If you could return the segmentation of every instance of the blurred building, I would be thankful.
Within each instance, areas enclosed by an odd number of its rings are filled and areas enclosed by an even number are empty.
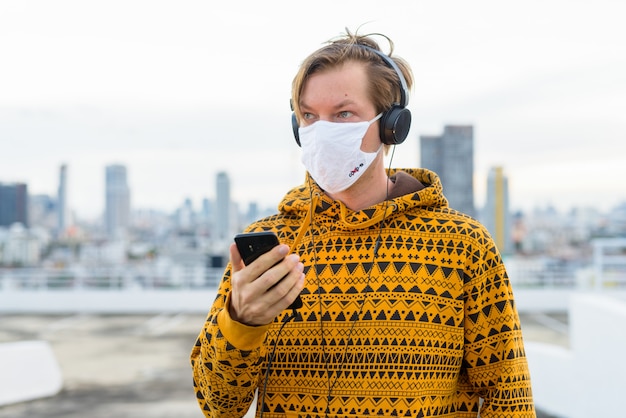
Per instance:
[[[474,167],[473,126],[469,125],[445,125],[443,134],[438,136],[420,135],[420,145],[421,167],[431,170],[438,174],[442,182],[444,194],[448,200],[451,207],[473,217],[476,216],[474,201],[473,175]]]
[[[210,221],[213,210],[213,204],[210,199],[205,197],[202,200],[200,216],[199,217],[199,221],[202,227],[206,230],[210,229]]]
[[[106,206],[105,211],[105,224],[106,232],[109,238],[123,237],[126,233],[130,222],[130,190],[128,184],[126,167],[122,165],[110,165],[106,167],[105,194],[105,202]]]
[[[249,224],[255,221],[260,218],[260,211],[257,203],[255,202],[250,202],[248,206],[248,209],[244,216],[244,224]]]
[[[63,164],[60,168],[59,173],[59,181],[57,197],[57,236],[63,236],[69,226],[69,220],[67,202],[68,201],[67,196],[68,192],[67,185],[67,165]]]
[[[39,226],[46,229],[51,233],[57,230],[58,218],[56,199],[46,194],[29,195],[29,224],[31,228],[34,226]]]
[[[0,235],[0,266],[19,267],[27,267],[36,266],[40,261],[42,241],[37,236],[26,228],[20,223],[14,223],[9,227],[7,232]]]
[[[490,168],[487,179],[486,202],[482,214],[482,222],[491,234],[497,246],[501,253],[509,253],[513,251],[512,244],[512,222],[509,204],[509,194],[508,179],[504,172],[503,167],[498,166]]]
[[[29,225],[28,218],[28,188],[26,184],[22,183],[0,183],[0,226],[10,226],[15,223],[19,223],[26,227]]]
[[[195,229],[196,225],[196,218],[195,213],[193,208],[193,204],[190,198],[186,198],[183,204],[177,211],[177,224],[179,229],[183,231],[191,231]]]
[[[232,208],[230,192],[230,180],[226,172],[218,172],[216,180],[216,189],[215,226],[215,238],[220,241],[231,240],[233,231],[232,224],[233,223]]]

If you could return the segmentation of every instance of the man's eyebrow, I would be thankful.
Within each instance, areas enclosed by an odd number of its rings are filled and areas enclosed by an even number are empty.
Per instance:
[[[346,106],[355,104],[355,101],[352,99],[344,99],[335,106],[336,109],[341,108]]]
[[[346,106],[355,104],[356,103],[353,99],[349,98],[341,101],[335,105],[331,106],[336,110],[337,110]],[[309,107],[305,102],[300,102],[300,106],[299,106],[301,110],[308,109],[310,109],[310,105]]]

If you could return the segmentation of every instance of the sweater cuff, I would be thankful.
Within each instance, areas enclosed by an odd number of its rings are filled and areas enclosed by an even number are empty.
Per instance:
[[[218,313],[217,320],[218,326],[224,336],[225,340],[240,350],[251,350],[259,348],[263,343],[267,332],[271,324],[259,326],[251,326],[238,322],[231,318],[229,313],[230,299],[230,295],[228,295],[224,308]]]

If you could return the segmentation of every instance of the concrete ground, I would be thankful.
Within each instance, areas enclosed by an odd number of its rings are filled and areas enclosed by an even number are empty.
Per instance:
[[[64,388],[57,396],[0,407],[0,418],[29,418],[34,417],[57,418],[108,418],[112,417],[131,418],[199,418],[203,416],[195,401],[188,356],[204,320],[203,314],[126,315],[21,315],[0,315],[0,342],[35,340],[47,340],[51,345],[63,372]],[[567,346],[567,317],[563,315],[521,315],[525,341],[541,341]],[[538,417],[549,418],[540,411]]]

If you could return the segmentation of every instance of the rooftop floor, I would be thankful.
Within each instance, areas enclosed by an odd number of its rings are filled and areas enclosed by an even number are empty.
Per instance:
[[[64,379],[64,390],[54,397],[0,407],[0,418],[28,418],[36,416],[51,418],[108,418],[116,416],[127,418],[199,418],[203,416],[196,403],[191,381],[191,371],[188,358],[196,337],[205,319],[204,315],[186,313],[154,315],[14,315],[0,314],[0,343],[30,340],[45,340],[50,343],[61,367]],[[521,314],[522,326],[525,340],[546,342],[568,347],[567,314],[534,314]],[[538,418],[550,417],[540,412]]]

